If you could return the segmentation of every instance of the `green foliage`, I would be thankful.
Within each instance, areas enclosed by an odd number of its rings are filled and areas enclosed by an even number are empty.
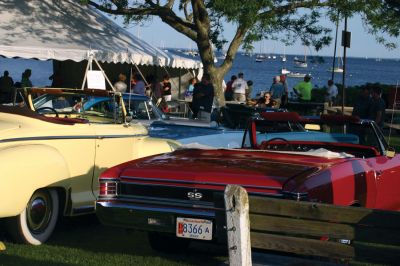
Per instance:
[[[245,48],[249,49],[254,41],[265,39],[273,39],[280,40],[289,45],[299,40],[306,46],[313,46],[318,50],[332,41],[331,30],[318,24],[322,17],[329,17],[334,23],[338,18],[342,19],[345,16],[350,17],[356,14],[360,14],[364,22],[365,27],[368,32],[376,36],[377,41],[391,48],[396,47],[395,43],[382,37],[383,33],[397,38],[400,33],[400,5],[398,0],[350,0],[346,1],[338,0],[319,1],[313,0],[305,1],[289,0],[285,1],[269,0],[226,0],[190,1],[186,0],[174,1],[139,1],[117,0],[103,0],[97,1],[81,0],[81,3],[95,5],[102,11],[117,15],[123,15],[125,24],[136,23],[144,23],[150,20],[151,16],[159,16],[168,24],[175,22],[179,23],[183,21],[189,24],[181,25],[188,28],[190,24],[196,33],[195,22],[192,15],[192,3],[204,3],[210,21],[209,38],[219,49],[228,42],[223,35],[225,22],[244,28],[246,32],[242,43]]]

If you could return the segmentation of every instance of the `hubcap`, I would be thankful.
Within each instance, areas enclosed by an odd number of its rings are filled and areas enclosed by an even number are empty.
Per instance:
[[[45,230],[50,220],[52,207],[51,205],[51,201],[50,197],[46,194],[40,192],[40,195],[34,195],[31,199],[27,208],[27,218],[28,226],[33,233],[39,233]]]

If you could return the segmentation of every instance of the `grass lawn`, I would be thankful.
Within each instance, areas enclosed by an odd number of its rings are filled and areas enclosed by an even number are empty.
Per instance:
[[[124,229],[107,227],[101,225],[94,216],[86,216],[77,218],[69,219],[59,224],[50,240],[46,244],[39,246],[34,246],[15,244],[9,242],[2,236],[0,240],[4,240],[6,247],[6,251],[0,251],[0,265],[37,265],[44,266],[83,265],[111,265],[115,266],[130,265],[147,265],[151,266],[162,265],[218,265],[227,260],[226,247],[207,243],[208,244],[197,242],[192,244],[190,248],[185,253],[175,254],[158,253],[152,250],[148,243],[146,233],[136,231],[128,232]]]

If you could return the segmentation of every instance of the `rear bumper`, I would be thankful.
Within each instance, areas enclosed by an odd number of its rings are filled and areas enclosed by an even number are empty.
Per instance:
[[[144,231],[159,232],[175,234],[176,232],[176,218],[181,217],[198,218],[203,219],[212,220],[213,224],[213,240],[217,240],[219,242],[226,242],[225,219],[225,213],[223,209],[189,209],[159,206],[151,206],[139,204],[107,201],[98,201],[96,204],[96,213],[100,221],[106,225],[134,229]]]

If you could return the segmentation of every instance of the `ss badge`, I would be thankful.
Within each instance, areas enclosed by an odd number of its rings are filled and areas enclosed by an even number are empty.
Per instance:
[[[196,192],[198,190],[193,191],[195,192],[190,192],[187,193],[187,197],[192,200],[199,200],[203,197],[202,193],[198,192]]]

